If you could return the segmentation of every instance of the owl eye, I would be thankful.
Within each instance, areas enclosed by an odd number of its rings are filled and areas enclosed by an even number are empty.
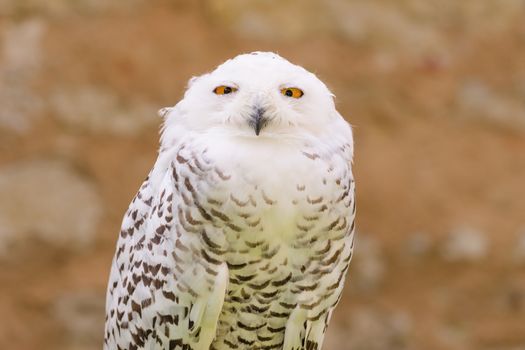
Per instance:
[[[304,94],[304,93],[301,89],[292,87],[288,88],[282,88],[281,90],[281,94],[288,97],[297,98],[295,99],[301,98]]]
[[[220,95],[230,94],[237,91],[237,88],[223,85],[216,87],[213,91],[215,94]]]

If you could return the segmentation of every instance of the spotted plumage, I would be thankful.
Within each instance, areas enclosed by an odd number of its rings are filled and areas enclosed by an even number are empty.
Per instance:
[[[320,349],[331,314],[340,298],[347,269],[352,256],[355,208],[354,192],[355,186],[351,168],[353,145],[351,129],[336,111],[329,90],[314,75],[272,53],[254,53],[239,56],[221,65],[213,72],[192,80],[183,100],[174,107],[162,110],[165,122],[158,159],[133,200],[124,218],[109,280],[106,311],[105,349],[258,349],[309,350]],[[287,93],[292,87],[302,93]]]

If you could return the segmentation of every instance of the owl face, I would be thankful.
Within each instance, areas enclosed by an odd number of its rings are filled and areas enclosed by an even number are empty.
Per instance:
[[[321,132],[330,119],[338,117],[333,101],[333,96],[325,85],[313,74],[273,53],[256,52],[251,54],[244,54],[227,61],[211,73],[191,79],[183,100],[176,107],[182,111],[183,121],[191,131],[206,131],[212,129],[218,129],[226,132],[249,137],[271,137],[297,134],[302,132],[313,133]]]

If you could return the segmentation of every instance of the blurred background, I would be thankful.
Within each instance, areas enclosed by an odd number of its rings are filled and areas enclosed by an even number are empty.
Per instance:
[[[525,1],[521,0],[326,0],[207,0],[193,1],[171,0],[0,0],[0,316],[0,349],[89,350],[101,349],[106,282],[122,215],[156,157],[160,122],[155,111],[178,102],[189,77],[207,72],[226,59],[244,52],[270,49],[318,74],[337,95],[337,108],[355,128],[355,171],[358,187],[357,248],[343,297],[329,329],[324,349],[373,350],[436,349],[525,350]]]

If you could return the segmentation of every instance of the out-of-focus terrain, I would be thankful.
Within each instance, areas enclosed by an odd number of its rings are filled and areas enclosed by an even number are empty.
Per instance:
[[[156,110],[177,103],[190,76],[204,73],[237,53],[259,50],[272,50],[318,74],[335,92],[338,109],[355,128],[355,171],[358,187],[357,247],[344,296],[329,329],[324,349],[375,350],[432,349],[525,350],[525,2],[521,0],[418,1],[296,0],[275,2],[250,0],[153,1],[53,0],[0,0],[0,316],[0,349],[101,349],[105,286],[120,222],[129,202],[155,160],[160,122]]]

